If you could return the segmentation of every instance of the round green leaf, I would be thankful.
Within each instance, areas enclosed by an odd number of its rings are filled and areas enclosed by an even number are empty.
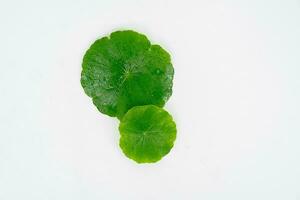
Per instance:
[[[118,31],[111,33],[110,37],[104,37],[94,42],[88,50],[83,58],[81,78],[81,84],[86,94],[92,98],[94,103],[99,111],[110,116],[117,116],[120,120],[126,112],[131,108],[135,106],[152,104],[162,107],[166,102],[172,93],[172,83],[174,71],[171,63],[170,56],[165,50],[158,45],[151,45],[148,39],[143,35],[133,31]]]
[[[163,109],[153,105],[147,105],[145,106],[138,106],[134,107],[127,112],[124,116],[120,123],[119,127],[120,135],[120,146],[126,156],[134,160],[138,163],[150,163],[159,161],[164,155],[168,154],[172,147],[176,138],[176,125],[171,116],[168,112]]]

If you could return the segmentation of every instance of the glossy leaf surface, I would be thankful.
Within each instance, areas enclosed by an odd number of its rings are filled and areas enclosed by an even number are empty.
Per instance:
[[[120,120],[126,112],[131,108],[135,106],[153,104],[162,108],[172,93],[172,83],[174,71],[171,63],[170,56],[167,52],[158,45],[151,45],[148,39],[143,35],[133,31],[117,31],[112,33],[109,37],[104,37],[94,42],[88,50],[83,58],[81,78],[81,84],[84,89],[85,93],[93,99],[93,103],[97,107],[99,111],[110,116],[117,116]]]

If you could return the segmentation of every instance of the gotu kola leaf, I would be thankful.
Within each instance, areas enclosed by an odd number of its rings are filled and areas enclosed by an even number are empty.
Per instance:
[[[120,146],[126,156],[134,160],[139,163],[150,163],[155,162],[161,159],[164,155],[168,154],[172,147],[176,138],[176,125],[173,120],[171,116],[168,112],[163,109],[153,105],[147,105],[145,106],[138,106],[134,107],[127,112],[124,116],[120,123],[119,127],[120,135]]]
[[[83,58],[81,78],[81,84],[88,96],[92,97],[94,103],[99,111],[110,116],[117,116],[120,120],[126,112],[131,108],[135,106],[152,104],[162,107],[166,102],[172,93],[172,83],[174,71],[171,63],[170,56],[165,50],[158,45],[151,45],[148,39],[143,35],[133,31],[118,31],[114,32],[108,37],[104,37],[94,42],[88,50]]]

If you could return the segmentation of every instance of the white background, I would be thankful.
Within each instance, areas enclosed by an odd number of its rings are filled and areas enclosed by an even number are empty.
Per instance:
[[[300,200],[300,9],[299,0],[164,0],[128,0],[124,1],[110,0],[53,0],[49,1],[27,0],[0,0],[0,200],[118,200],[153,199],[258,200]],[[138,165],[124,156],[118,145],[118,121],[99,113],[85,94],[80,84],[81,61],[84,53],[94,40],[118,29],[133,29],[147,35],[153,43],[160,44],[171,53],[175,71],[173,94],[166,107],[176,121],[178,128],[178,137],[172,151],[157,164]]]

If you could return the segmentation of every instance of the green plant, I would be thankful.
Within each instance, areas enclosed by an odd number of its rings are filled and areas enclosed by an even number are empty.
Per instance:
[[[86,52],[83,59],[81,77],[81,84],[86,94],[92,98],[94,104],[100,112],[112,117],[117,117],[120,121],[119,131],[121,135],[120,140],[120,145],[125,155],[139,163],[144,163],[155,162],[159,160],[171,150],[176,137],[176,126],[170,115],[162,108],[172,94],[172,85],[174,70],[168,52],[158,45],[152,45],[145,35],[130,30],[113,32],[109,36],[96,40]]]

